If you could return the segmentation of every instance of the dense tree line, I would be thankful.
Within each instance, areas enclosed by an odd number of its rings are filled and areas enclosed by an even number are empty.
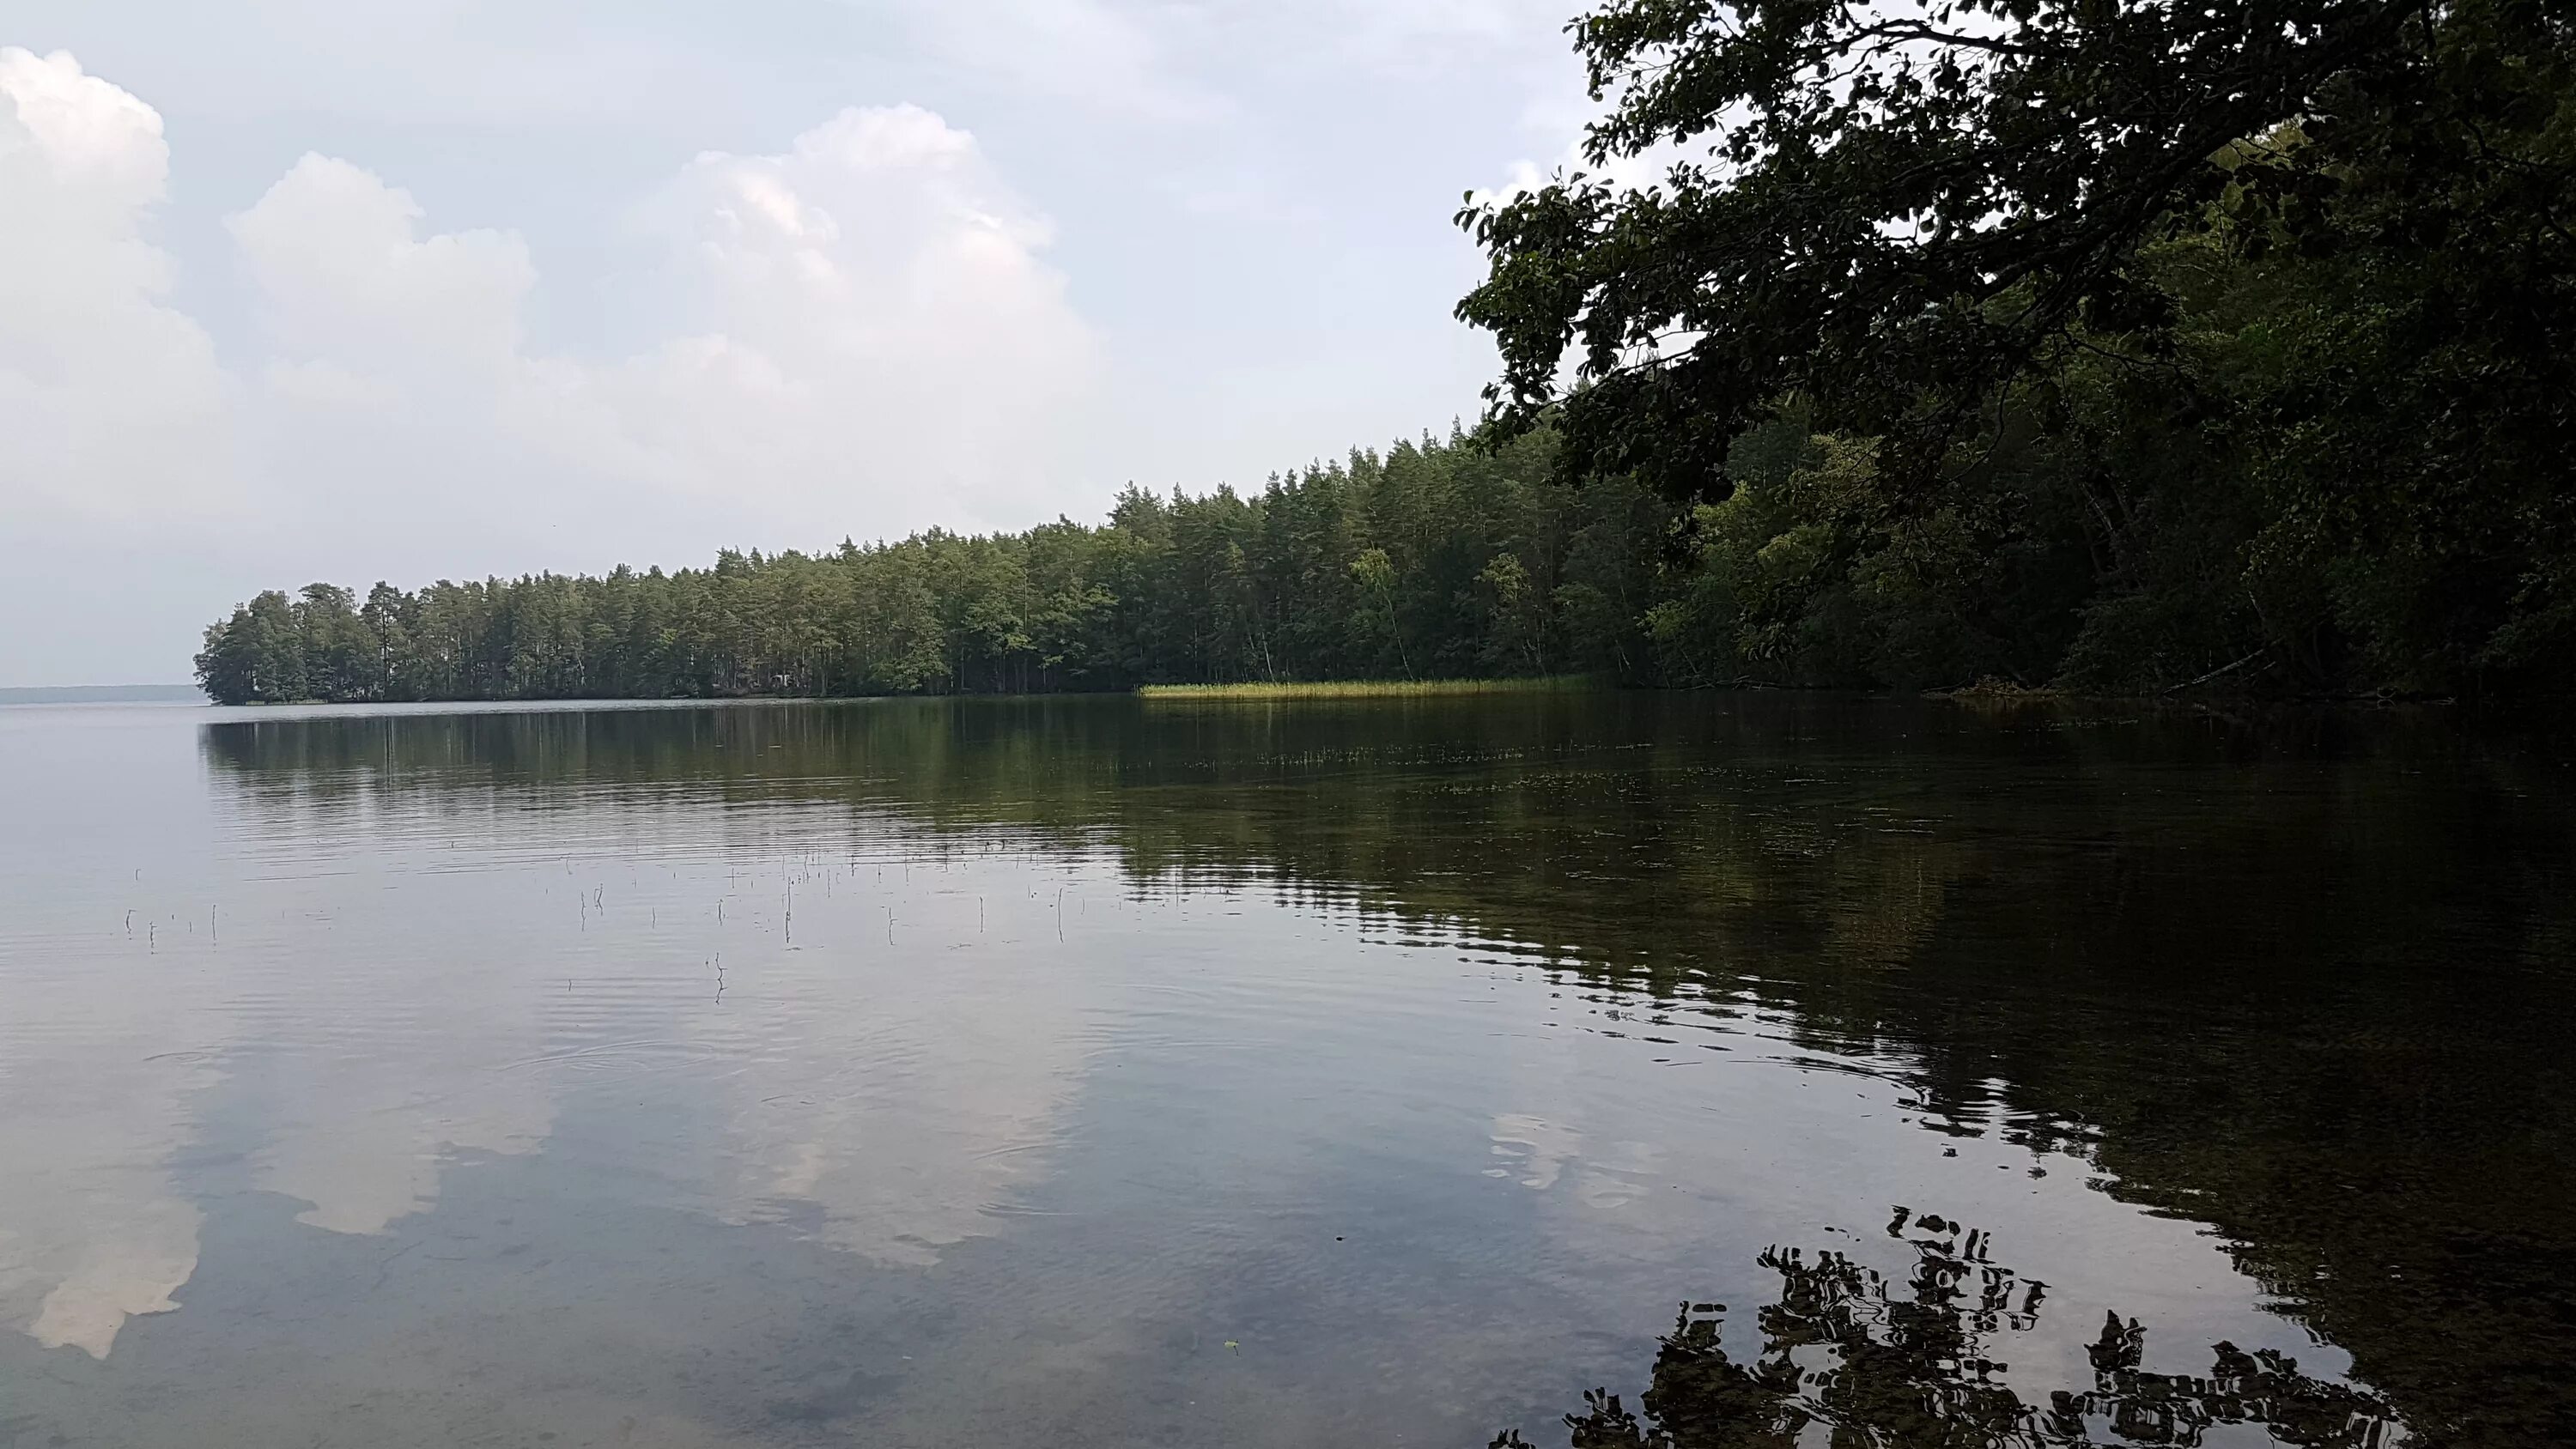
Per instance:
[[[391,588],[264,593],[209,630],[199,677],[221,701],[1103,689],[1155,682],[1601,671],[1634,683],[1942,686],[1991,679],[2096,692],[2442,693],[2563,689],[2576,671],[2576,212],[2576,19],[2538,0],[2219,0],[2208,5],[1982,0],[1840,8],[1789,0],[1607,0],[1570,27],[1608,111],[1587,145],[1594,166],[1679,155],[1658,185],[1620,188],[1581,174],[1461,214],[1492,266],[1459,315],[1497,336],[1505,372],[1479,436],[1352,455],[1245,494],[1123,495],[1109,520],[985,538],[935,533],[827,554],[723,555],[711,569]]]
[[[1159,496],[1131,487],[1099,526],[1063,521],[1015,534],[971,536],[941,532],[821,553],[722,553],[711,568],[435,583],[413,592],[378,583],[363,599],[337,584],[261,594],[208,629],[197,672],[208,693],[222,702],[881,694],[1126,689],[1142,683],[1593,672],[1652,677],[1646,617],[1657,597],[1656,562],[1676,509],[1637,490],[1557,482],[1544,436],[1490,451],[1455,438],[1411,443],[1274,479],[1260,492]]]

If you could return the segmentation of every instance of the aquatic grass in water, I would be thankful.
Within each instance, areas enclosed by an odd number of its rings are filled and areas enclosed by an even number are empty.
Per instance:
[[[1556,675],[1548,676],[1486,679],[1287,681],[1142,686],[1137,695],[1151,700],[1269,700],[1415,698],[1475,695],[1592,692],[1610,687],[1601,677],[1586,675]]]

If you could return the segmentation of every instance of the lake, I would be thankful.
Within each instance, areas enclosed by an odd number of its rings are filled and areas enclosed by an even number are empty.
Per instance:
[[[1609,694],[1289,705],[1100,699],[271,711],[137,705],[0,708],[0,1445],[880,1445],[2531,1445],[2576,1442],[2576,1079],[2576,772],[2566,740],[2428,711],[2203,713],[1796,695]]]

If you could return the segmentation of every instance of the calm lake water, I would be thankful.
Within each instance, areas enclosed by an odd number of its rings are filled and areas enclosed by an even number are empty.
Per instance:
[[[827,1445],[1549,1445],[2576,1444],[2576,1081],[2576,772],[2563,745],[2434,713],[2193,716],[1756,694],[1209,706],[1127,700],[292,712],[137,706],[0,710],[0,1446]]]

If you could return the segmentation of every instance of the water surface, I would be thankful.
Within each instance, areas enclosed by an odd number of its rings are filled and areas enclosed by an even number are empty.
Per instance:
[[[1094,700],[290,712],[131,706],[0,710],[0,1446],[1108,1444],[2494,1444],[2576,1441],[2576,1226],[2569,1223],[2576,775],[2558,744],[2430,713],[2216,717],[1754,694],[1217,705]]]

